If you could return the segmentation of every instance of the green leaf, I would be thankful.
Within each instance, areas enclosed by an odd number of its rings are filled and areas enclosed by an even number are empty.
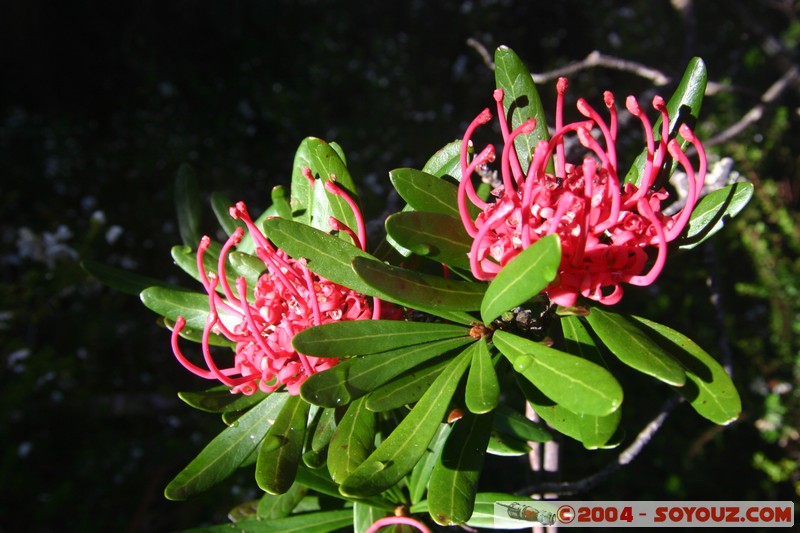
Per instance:
[[[149,287],[156,286],[175,289],[179,289],[180,287],[157,279],[145,276],[126,270],[107,265],[90,259],[86,259],[81,262],[81,267],[90,275],[102,283],[114,289],[127,294],[137,296],[145,289]]]
[[[336,410],[331,408],[319,409],[320,413],[317,418],[310,444],[312,450],[316,451],[320,451],[329,446],[330,441],[337,426],[336,421]]]
[[[203,330],[206,324],[209,311],[208,295],[184,290],[159,287],[150,287],[141,292],[140,298],[145,306],[158,314],[174,321],[181,315],[186,319],[187,327],[199,330]],[[232,315],[225,315],[232,319]],[[222,309],[219,314],[223,316]]]
[[[552,440],[552,436],[545,428],[529,419],[520,413],[513,409],[504,405],[500,405],[495,411],[492,428],[498,433],[518,439],[522,441],[545,442]]]
[[[376,260],[372,260],[357,256],[352,263],[354,272],[373,289],[370,292],[395,303],[450,319],[458,318],[460,323],[471,323],[475,320],[465,313],[451,313],[455,311],[471,311],[479,309],[487,286],[480,283],[457,281],[384,264]]]
[[[252,295],[252,290],[257,284],[260,277],[266,270],[266,265],[258,257],[237,251],[229,252],[228,259],[230,266],[238,277],[244,277],[247,283],[248,291]],[[230,286],[235,287],[235,284]]]
[[[360,501],[369,505],[390,511],[394,511],[396,505],[386,499],[382,496],[364,498],[357,500],[344,495],[339,492],[337,484],[333,482],[326,468],[314,469],[308,468],[301,464],[298,469],[296,479],[297,482],[323,495],[328,496],[339,500],[343,499],[351,502]]]
[[[237,227],[245,227],[244,221],[233,219],[230,215],[230,208],[234,205],[228,197],[218,192],[211,193],[211,205],[218,222],[228,236],[232,235]],[[192,244],[196,246],[197,242]]]
[[[214,413],[221,413],[244,410],[260,402],[266,398],[267,394],[261,391],[256,391],[253,395],[232,394],[230,387],[222,385],[207,390],[203,392],[179,392],[178,395],[182,400],[190,406],[202,411]]]
[[[353,399],[358,398],[379,387],[405,371],[446,352],[460,347],[473,340],[469,337],[446,339],[408,347],[404,347],[386,352],[344,360],[332,368],[312,375],[301,385],[301,395],[312,404],[327,407],[335,407],[347,404]]]
[[[344,510],[326,511],[299,514],[292,516],[270,520],[253,519],[240,521],[234,524],[225,524],[194,529],[184,531],[183,533],[229,533],[233,531],[241,531],[249,533],[326,533],[339,530],[352,524],[353,513],[349,508]]]
[[[355,533],[364,533],[377,520],[387,515],[386,511],[367,505],[357,501],[353,506],[353,527]]]
[[[648,335],[670,352],[685,369],[688,380],[685,386],[677,389],[700,415],[717,424],[726,425],[737,419],[741,411],[741,400],[734,384],[725,370],[713,357],[684,335],[668,327],[634,315],[631,319],[646,328]]]
[[[350,404],[335,430],[329,448],[328,467],[333,481],[340,482],[347,478],[369,455],[372,450],[375,437],[375,415],[365,408],[365,398],[359,398]]]
[[[427,489],[433,469],[438,461],[439,457],[453,426],[449,424],[442,423],[431,441],[421,459],[417,462],[408,478],[409,496],[412,504],[421,501]]]
[[[398,408],[415,403],[419,400],[449,362],[446,358],[444,361],[437,360],[422,364],[380,387],[376,389],[367,396],[367,409],[376,412],[383,412]]]
[[[377,353],[448,338],[464,337],[469,334],[469,330],[463,326],[437,323],[409,322],[394,320],[360,320],[329,323],[306,329],[296,334],[292,342],[295,349],[303,354],[318,357],[331,357],[354,356]]]
[[[194,460],[169,483],[165,490],[165,497],[171,500],[184,500],[209,488],[226,478],[238,468],[256,448],[270,428],[272,421],[287,401],[288,393],[273,393],[242,416],[234,425],[225,429],[206,446]]]
[[[195,247],[200,240],[200,229],[201,207],[200,196],[195,171],[187,164],[182,164],[177,173],[175,183],[175,203],[180,234],[184,244]]]
[[[584,414],[578,415],[577,425],[580,436],[580,440],[586,449],[611,448],[616,447],[621,441],[621,434],[619,430],[619,426],[621,421],[622,411],[621,408],[608,415],[602,416],[586,415]]]
[[[455,218],[460,217],[457,201],[458,187],[450,182],[419,170],[408,168],[394,169],[389,174],[391,182],[400,196],[415,210],[438,213],[451,216]]]
[[[261,489],[272,494],[282,494],[289,490],[293,483],[302,454],[309,409],[309,404],[298,396],[289,396],[261,444],[256,465],[256,482]]]
[[[476,528],[482,528],[497,529],[496,523],[499,517],[495,510],[495,506],[496,502],[508,502],[523,501],[527,499],[516,495],[508,493],[490,492],[477,493],[475,499],[474,511],[467,525]],[[531,522],[515,519],[510,519],[506,518],[503,522],[503,529],[531,529]],[[410,507],[410,512],[415,513],[427,512],[429,509],[429,503],[426,499]],[[552,503],[536,500],[531,500],[531,505],[537,505],[541,504],[542,508],[552,508],[552,513],[556,510]]]
[[[290,204],[291,199],[289,191],[285,187],[278,185],[272,188],[271,195],[272,204],[278,216],[287,219],[292,219],[292,212]]]
[[[261,520],[271,520],[286,517],[293,511],[308,492],[308,488],[299,483],[294,483],[286,493],[279,495],[273,495],[266,492],[260,500],[257,507],[257,518]]]
[[[455,178],[459,182],[461,178],[460,155],[462,140],[457,140],[446,145],[435,153],[425,164],[422,169],[422,172],[439,177],[448,176]]]
[[[590,326],[604,344],[620,361],[633,368],[668,384],[679,387],[684,385],[686,381],[686,375],[680,364],[668,353],[656,343],[639,327],[626,316],[602,310],[596,307],[592,307],[591,312],[586,318]]]
[[[481,414],[492,411],[498,405],[500,396],[500,388],[497,376],[486,341],[482,339],[477,342],[478,348],[473,351],[473,357],[468,375],[465,393],[465,402],[467,407],[472,413]]]
[[[451,399],[462,376],[471,360],[474,345],[465,350],[451,362],[412,410],[387,438],[380,445],[340,486],[340,493],[354,497],[378,494],[399,482],[402,477],[410,471],[423,455],[446,413]]]
[[[478,415],[465,412],[462,418],[453,423],[453,429],[448,437],[441,454],[432,472],[428,492],[429,514],[439,525],[456,525],[465,523],[473,513],[479,478],[483,467],[485,452],[490,436],[493,413]]]
[[[466,232],[460,220],[452,216],[439,213],[423,211],[409,211],[394,214],[387,218],[385,224],[387,233],[397,243],[416,254],[453,267],[469,270],[470,266],[468,255],[472,244],[472,239]]]
[[[549,139],[545,115],[538,92],[529,71],[515,52],[505,46],[500,46],[495,53],[495,75],[497,87],[504,90],[503,108],[512,130],[533,117],[536,121],[536,127],[531,133],[518,136],[515,142],[516,151],[519,156],[523,172],[526,172],[536,145],[539,141]]]
[[[575,413],[556,403],[551,399],[544,395],[537,387],[523,376],[518,374],[516,380],[526,399],[531,405],[538,416],[552,428],[562,434],[570,437],[580,442],[581,438],[580,423],[581,415]]]
[[[513,365],[514,369],[534,384],[553,401],[574,412],[598,415],[606,415],[617,409],[622,402],[622,388],[614,377],[605,369],[587,360],[548,347],[503,331],[495,331],[493,338],[494,344]]]
[[[495,432],[493,432],[486,450],[489,454],[502,457],[517,457],[530,453],[531,449],[525,441],[506,435]]]
[[[675,243],[682,249],[691,249],[703,242],[722,228],[727,220],[735,216],[745,207],[752,197],[754,192],[754,187],[752,183],[734,183],[723,188],[712,192],[701,199],[695,207],[689,220],[685,233]]]
[[[542,238],[523,251],[503,267],[488,287],[480,307],[482,318],[485,324],[489,324],[504,312],[524,303],[541,292],[555,279],[561,260],[561,247],[559,238],[555,233]]]
[[[667,103],[667,110],[670,118],[669,137],[674,138],[677,134],[680,124],[686,123],[692,128],[698,118],[707,83],[707,72],[705,64],[702,59],[695,57],[689,63],[682,79],[673,95]],[[625,178],[625,183],[639,184],[646,162],[647,150],[646,147],[636,159]],[[656,142],[661,138],[661,117],[653,124],[653,132]],[[664,161],[665,166],[672,159],[668,157]]]

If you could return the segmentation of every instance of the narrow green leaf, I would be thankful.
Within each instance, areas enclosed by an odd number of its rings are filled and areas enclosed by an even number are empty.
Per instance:
[[[340,493],[354,497],[376,495],[396,484],[406,474],[410,471],[423,455],[446,413],[451,399],[462,376],[471,360],[474,345],[465,350],[451,362],[421,399],[406,417],[380,445],[340,486]]]
[[[431,474],[437,462],[453,426],[449,424],[442,423],[428,446],[422,458],[417,462],[408,478],[409,496],[412,504],[420,502],[425,494],[430,480]]]
[[[228,523],[219,525],[187,530],[181,533],[228,533],[232,531],[243,531],[249,533],[327,533],[339,530],[352,524],[353,513],[349,508],[344,510],[326,511],[299,514],[267,521],[258,519],[243,520],[233,524]]]
[[[234,205],[228,197],[218,192],[211,192],[211,205],[218,222],[228,236],[232,235],[237,227],[246,227],[243,221],[233,219],[230,215],[230,207]],[[197,245],[196,241],[193,246]]]
[[[140,298],[145,306],[158,314],[174,321],[179,316],[183,316],[186,320],[187,327],[194,329],[201,330],[205,327],[209,311],[208,296],[204,294],[189,291],[159,287],[150,287],[141,292]]]
[[[543,442],[552,440],[552,436],[545,428],[529,419],[515,410],[505,405],[501,405],[494,411],[493,428],[496,432],[524,441]]]
[[[354,533],[365,533],[373,523],[382,517],[387,516],[387,512],[360,502],[356,502],[353,506],[353,523]]]
[[[252,290],[257,284],[259,279],[266,270],[265,263],[257,257],[237,251],[232,251],[228,256],[230,266],[237,277],[245,277],[249,291],[252,295]],[[231,287],[236,287],[234,283]]]
[[[490,437],[493,413],[477,415],[466,412],[463,417],[455,422],[438,461],[433,469],[429,485],[429,515],[440,525],[457,525],[465,523],[472,515],[480,476],[483,466],[486,447]]]
[[[667,104],[667,110],[670,118],[669,137],[674,138],[677,134],[680,125],[685,122],[692,128],[698,118],[707,83],[707,72],[705,64],[702,59],[695,57],[689,63],[681,81]],[[638,184],[645,166],[647,151],[646,147],[634,162],[625,178],[625,183]],[[661,118],[659,117],[654,124],[653,131],[656,140],[661,139]],[[666,157],[664,163],[668,165],[672,158]]]
[[[278,216],[287,219],[292,219],[292,212],[290,204],[290,200],[291,200],[289,191],[285,187],[278,185],[271,190],[271,196],[272,204]]]
[[[482,339],[477,342],[478,348],[473,351],[473,357],[468,375],[465,393],[465,402],[467,407],[472,413],[481,414],[492,411],[498,405],[500,396],[500,388],[497,376],[486,341]]]
[[[224,479],[236,470],[258,446],[271,426],[272,422],[287,401],[288,393],[272,393],[240,418],[235,425],[225,429],[207,445],[193,461],[170,482],[165,490],[165,496],[171,500],[182,500],[206,490]]]
[[[534,384],[553,401],[574,412],[598,415],[606,415],[617,409],[622,402],[622,388],[612,374],[605,369],[587,360],[548,347],[503,331],[499,330],[493,334],[493,343],[513,365],[514,369]]]
[[[387,218],[385,224],[387,233],[399,244],[416,254],[447,265],[453,267],[469,270],[470,266],[468,255],[473,241],[466,232],[460,220],[452,216],[438,213],[423,211],[409,211],[394,214]]]
[[[336,421],[336,410],[332,408],[319,409],[318,419],[315,426],[310,445],[311,449],[315,451],[320,451],[328,446],[332,438],[334,432],[337,426]]]
[[[330,323],[306,329],[296,334],[292,341],[294,348],[303,354],[318,357],[331,357],[354,356],[377,353],[448,338],[464,337],[469,334],[469,330],[463,326],[437,323],[411,322],[395,320],[361,320]]]
[[[496,502],[513,502],[527,499],[510,493],[488,492],[476,493],[474,510],[473,515],[467,523],[468,526],[482,528],[496,529],[495,525],[499,518],[495,510],[495,506]],[[531,522],[515,519],[506,519],[503,524],[503,529],[531,529]],[[415,513],[421,513],[429,511],[429,502],[425,500],[411,506],[410,512]],[[533,506],[540,503],[544,506],[552,507],[552,504],[545,501],[531,500]],[[552,512],[556,512],[554,507]]]
[[[703,197],[698,203],[693,211],[684,234],[675,243],[682,249],[692,249],[722,229],[727,220],[735,216],[745,207],[752,197],[754,192],[754,187],[752,183],[735,183],[713,192]]]
[[[375,437],[375,415],[365,408],[365,398],[360,398],[351,403],[335,430],[331,441],[329,451],[328,466],[333,482],[340,482],[347,478],[369,455],[373,449],[373,445]]]
[[[222,385],[200,392],[179,392],[178,395],[185,403],[195,408],[206,412],[217,413],[222,413],[247,409],[266,398],[267,394],[261,391],[256,391],[253,395],[232,394],[230,387]]]
[[[258,503],[256,515],[259,520],[272,520],[288,516],[293,511],[308,492],[308,488],[299,483],[294,483],[286,493],[279,495],[273,495],[266,492]]]
[[[396,505],[382,496],[378,496],[356,500],[340,493],[338,489],[338,485],[333,481],[325,468],[316,469],[312,469],[305,467],[301,464],[298,469],[296,479],[297,482],[323,495],[339,500],[343,499],[351,502],[360,501],[369,505],[390,511],[394,511]]]
[[[383,412],[398,408],[415,403],[419,400],[449,362],[447,359],[439,361],[438,359],[418,366],[395,379],[376,389],[367,396],[367,409],[376,412]]]
[[[456,281],[385,264],[375,260],[371,260],[357,256],[353,261],[353,268],[357,275],[375,290],[396,303],[441,316],[441,311],[471,311],[479,309],[486,287],[483,283]]]
[[[137,296],[144,290],[149,287],[158,286],[168,288],[177,289],[181,287],[160,280],[108,265],[89,259],[81,261],[81,266],[83,270],[100,282],[114,289],[127,294]]]
[[[611,448],[618,446],[621,441],[622,434],[619,430],[619,426],[621,421],[622,411],[621,408],[607,415],[603,416],[588,415],[582,414],[578,416],[577,424],[580,435],[580,440],[586,449]]]
[[[668,327],[633,315],[632,319],[647,329],[648,335],[670,352],[685,369],[688,380],[685,386],[677,389],[700,415],[717,424],[726,425],[736,420],[741,412],[741,400],[734,384],[725,370],[713,357],[684,335]]]
[[[458,187],[454,184],[433,175],[411,168],[394,169],[389,174],[391,182],[400,196],[415,210],[438,213],[458,218],[460,216],[457,203],[457,197]]]
[[[511,436],[495,432],[493,432],[487,447],[487,453],[493,455],[503,457],[517,457],[530,453],[531,449],[527,442]]]
[[[686,374],[678,362],[668,353],[656,343],[639,327],[627,317],[594,307],[586,318],[591,328],[605,345],[620,361],[637,370],[671,385],[679,387],[684,385],[686,381]]]
[[[561,247],[559,237],[554,233],[539,240],[523,251],[503,267],[488,287],[480,307],[482,318],[485,324],[489,324],[504,312],[524,303],[538,294],[556,277],[561,260]]]
[[[556,403],[551,399],[546,396],[532,383],[519,373],[516,377],[517,384],[527,400],[531,405],[538,416],[552,428],[562,434],[581,442],[580,420],[581,415],[575,413]]]
[[[200,229],[201,207],[200,196],[195,171],[187,164],[182,164],[177,173],[175,183],[175,203],[180,234],[185,245],[196,246],[200,239]]]
[[[309,404],[297,396],[289,396],[261,445],[256,466],[256,482],[262,490],[272,494],[282,494],[289,490],[293,483],[302,454],[309,409]]]
[[[425,164],[422,169],[423,172],[439,177],[448,176],[455,178],[459,182],[461,178],[460,153],[462,140],[457,140],[446,145],[435,153]]]
[[[536,127],[531,133],[518,136],[515,142],[515,146],[523,172],[526,172],[536,145],[540,140],[548,140],[549,136],[546,121],[546,116],[537,90],[528,69],[514,51],[505,46],[500,46],[495,52],[495,75],[497,87],[503,89],[504,93],[503,105],[506,115],[505,119],[509,121],[513,130],[529,119],[536,119]]]
[[[446,352],[460,347],[472,341],[471,337],[445,339],[408,347],[404,347],[386,352],[344,360],[332,368],[312,375],[301,385],[301,395],[312,404],[327,407],[338,407],[364,395],[386,383],[400,374]]]

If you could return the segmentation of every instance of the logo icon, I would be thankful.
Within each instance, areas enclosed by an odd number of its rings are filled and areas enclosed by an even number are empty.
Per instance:
[[[504,507],[507,511],[509,517],[513,519],[534,522],[538,522],[544,525],[554,525],[557,516],[551,512],[537,509],[529,505],[524,505],[518,502],[513,502],[508,504],[497,502],[497,505]]]
[[[557,509],[556,513],[556,517],[560,523],[567,524],[571,523],[575,518],[575,513],[574,508],[568,505],[562,505]]]

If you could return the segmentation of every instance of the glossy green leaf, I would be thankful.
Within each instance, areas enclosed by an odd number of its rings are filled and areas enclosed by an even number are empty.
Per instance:
[[[359,398],[351,403],[335,430],[329,448],[328,468],[333,481],[340,482],[347,478],[369,455],[373,451],[375,435],[375,415],[365,408],[365,398]]]
[[[200,239],[201,202],[196,176],[192,167],[185,163],[180,166],[176,176],[175,185],[175,203],[179,230],[183,243],[190,246],[196,246]]]
[[[443,179],[412,168],[393,169],[389,174],[390,178],[395,190],[414,210],[439,213],[455,217],[460,217],[457,202],[457,196],[458,186]]]
[[[621,386],[608,370],[589,361],[548,347],[503,331],[495,331],[493,338],[494,344],[513,365],[514,369],[530,381],[553,401],[574,412],[598,415],[607,415],[617,409],[622,402],[623,395]]]
[[[228,258],[230,266],[238,277],[244,277],[247,283],[248,292],[252,294],[252,290],[256,285],[259,279],[266,270],[265,263],[257,257],[237,251],[229,252]],[[231,287],[235,287],[235,283]]]
[[[367,498],[354,499],[340,493],[337,484],[333,482],[326,468],[314,469],[310,469],[301,464],[298,469],[295,481],[323,495],[339,500],[343,499],[351,502],[360,501],[369,505],[390,511],[394,511],[396,504],[389,501],[381,495]]]
[[[357,256],[353,261],[353,270],[366,283],[373,288],[371,292],[377,292],[395,303],[446,318],[458,317],[460,323],[471,323],[475,320],[465,313],[451,313],[456,312],[479,310],[486,288],[485,284],[460,281],[439,277],[385,264],[375,260],[371,260]]]
[[[565,342],[565,347],[567,352],[584,358],[603,366],[607,366],[604,361],[594,339],[581,321],[579,317],[575,316],[564,316],[559,321],[561,326]]]
[[[296,334],[292,341],[294,348],[303,354],[318,357],[331,357],[354,356],[377,353],[448,338],[464,337],[469,334],[469,330],[463,326],[437,323],[409,322],[397,320],[360,320],[330,323],[306,329]]]
[[[201,330],[205,327],[209,311],[208,296],[204,294],[183,290],[160,287],[150,287],[141,292],[140,298],[145,306],[158,314],[174,321],[179,316],[183,316],[186,320],[187,327],[194,329]]]
[[[365,533],[374,522],[388,514],[386,511],[356,501],[353,506],[353,529],[354,533]]]
[[[523,172],[526,172],[536,145],[540,140],[548,140],[549,136],[547,128],[546,117],[539,95],[528,69],[514,51],[505,46],[500,46],[495,52],[495,77],[497,87],[504,90],[503,106],[512,131],[527,120],[533,119],[537,120],[535,129],[529,134],[519,135],[515,141],[515,146]]]
[[[515,410],[505,405],[500,405],[495,411],[495,415],[493,419],[493,429],[498,433],[524,441],[543,442],[552,440],[551,434],[541,425],[534,422]]]
[[[351,264],[352,259],[356,257],[372,258],[373,257],[351,243],[337,238],[324,232],[301,223],[278,218],[272,218],[265,221],[264,225],[266,234],[275,245],[283,250],[293,258],[305,258],[308,262],[308,268],[317,274],[333,282],[368,295],[373,289],[354,273]]]
[[[185,327],[179,332],[180,337],[199,344],[203,342],[203,330],[190,327]],[[235,349],[235,342],[231,341],[222,335],[211,333],[207,339],[209,346],[220,346]],[[173,331],[175,326],[175,320],[163,318],[163,325],[167,327],[170,331]]]
[[[700,415],[717,424],[726,425],[736,420],[741,412],[741,400],[734,384],[725,370],[713,357],[684,335],[668,327],[634,315],[632,319],[646,329],[649,336],[670,352],[685,370],[688,380],[685,386],[677,389]]]
[[[131,295],[138,296],[141,292],[147,288],[155,286],[177,289],[181,287],[160,280],[115,267],[89,259],[81,261],[81,266],[83,270],[100,282],[118,291]]]
[[[528,454],[531,450],[530,446],[523,440],[496,432],[492,432],[491,437],[487,446],[487,453],[497,456],[504,457],[516,457]]]
[[[451,362],[421,399],[397,427],[379,446],[339,487],[342,494],[357,497],[377,494],[393,486],[409,472],[423,455],[446,413],[451,399],[463,374],[471,361],[473,346],[465,350]]]
[[[397,243],[416,254],[450,266],[469,270],[470,266],[468,256],[472,243],[472,239],[466,232],[460,219],[444,214],[425,211],[410,211],[393,214],[387,218],[385,224],[387,233]]]
[[[539,240],[519,254],[503,267],[488,287],[480,307],[482,318],[485,324],[489,324],[503,313],[527,301],[537,295],[555,279],[561,260],[561,247],[559,237],[554,233]]]
[[[488,492],[477,493],[475,499],[474,511],[467,525],[472,527],[496,529],[495,524],[498,518],[495,508],[496,502],[512,502],[526,499],[510,493]],[[507,521],[509,524],[502,525],[506,529],[531,529],[531,523],[523,520]],[[428,512],[430,503],[426,500],[415,504],[410,507],[410,512],[415,513],[419,513]],[[553,505],[546,502],[541,502],[546,505]]]
[[[293,511],[308,492],[308,488],[299,483],[294,483],[286,493],[279,495],[274,495],[267,493],[260,499],[257,506],[256,515],[259,520],[271,520],[286,517]]]
[[[523,376],[518,374],[516,380],[526,399],[530,403],[538,417],[545,422],[552,428],[562,434],[581,442],[580,422],[581,416],[556,403],[551,399],[546,396],[532,383]]]
[[[671,385],[681,387],[686,381],[686,375],[680,364],[667,352],[655,342],[634,322],[625,316],[593,307],[590,314],[586,318],[590,326],[604,344],[620,361],[637,370]]]
[[[235,204],[227,197],[221,193],[217,192],[212,192],[210,201],[212,209],[216,217],[218,222],[228,236],[232,235],[237,227],[246,227],[243,221],[233,219],[230,215],[230,207]],[[196,241],[193,246],[197,245]]]
[[[336,410],[331,408],[320,409],[313,428],[313,433],[310,442],[311,449],[315,451],[319,451],[327,447],[331,440],[334,432],[337,426],[336,421]]]
[[[214,526],[208,526],[201,528],[186,530],[182,533],[229,533],[233,531],[242,531],[248,533],[326,533],[339,530],[348,526],[352,525],[352,509],[326,511],[306,513],[270,520],[253,519],[240,521],[235,524],[228,523]]]
[[[453,426],[442,422],[422,457],[413,468],[408,478],[408,487],[410,500],[412,504],[421,501],[427,490],[431,475]]]
[[[477,349],[473,351],[473,356],[468,375],[465,393],[465,402],[467,407],[472,413],[481,414],[492,411],[498,405],[500,396],[500,388],[498,380],[486,340],[482,339],[477,342]]]
[[[577,424],[580,436],[580,440],[586,449],[611,448],[618,446],[621,441],[621,433],[619,429],[622,413],[621,408],[608,415],[602,416],[586,415],[584,414],[578,415],[578,419]]]
[[[409,405],[417,402],[428,389],[449,362],[447,359],[437,360],[420,365],[376,389],[367,396],[367,408],[376,412],[383,412]]]
[[[358,398],[379,387],[402,373],[446,352],[462,346],[473,340],[469,337],[446,339],[408,347],[404,347],[386,352],[344,360],[332,368],[312,375],[301,385],[301,395],[312,404],[327,407],[336,407],[347,404],[353,399]]]
[[[309,408],[309,404],[298,396],[289,396],[261,444],[257,461],[255,478],[258,485],[262,490],[272,494],[282,494],[289,490],[295,480],[298,465],[302,455]]]
[[[448,176],[455,178],[459,182],[461,178],[460,155],[462,140],[457,140],[446,145],[435,153],[425,164],[422,169],[422,172],[439,177]]]
[[[293,206],[295,219],[312,227],[325,231],[331,229],[328,220],[331,215],[355,230],[357,226],[355,214],[344,199],[326,192],[324,188],[324,182],[333,179],[356,203],[358,200],[355,185],[344,162],[340,157],[336,149],[321,139],[309,137],[302,141],[294,158],[291,188],[291,205]],[[309,168],[316,179],[313,186],[302,172],[302,168]],[[349,237],[342,233],[342,240],[350,241]]]
[[[465,412],[463,417],[455,422],[431,475],[428,492],[429,514],[440,525],[456,525],[465,523],[472,514],[480,476],[483,466],[486,447],[490,436],[493,413],[478,415]]]
[[[289,191],[285,187],[278,185],[272,188],[271,195],[272,204],[278,216],[287,219],[292,219],[292,212],[290,204],[291,199]]]
[[[674,138],[677,134],[680,124],[687,123],[693,128],[698,118],[707,83],[707,72],[705,64],[702,59],[695,57],[689,63],[682,79],[672,96],[667,103],[667,110],[670,118],[669,137]],[[646,162],[647,148],[637,157],[625,178],[625,183],[638,184]],[[653,125],[653,133],[657,141],[661,138],[661,118],[659,117]],[[664,164],[669,164],[671,158],[667,157]]]
[[[230,387],[222,385],[200,392],[179,392],[178,395],[185,403],[195,408],[206,412],[217,413],[222,413],[232,411],[244,410],[252,406],[266,398],[267,394],[261,391],[256,391],[253,395],[232,394]]]
[[[727,220],[735,216],[745,207],[752,197],[754,192],[754,187],[752,183],[735,183],[710,193],[702,198],[695,207],[689,220],[685,233],[675,242],[681,249],[691,249],[703,242],[722,228]]]
[[[225,429],[206,446],[194,460],[169,483],[165,490],[165,496],[171,500],[182,500],[204,491],[226,478],[236,470],[258,446],[289,397],[288,393],[272,393],[240,418],[235,425]]]

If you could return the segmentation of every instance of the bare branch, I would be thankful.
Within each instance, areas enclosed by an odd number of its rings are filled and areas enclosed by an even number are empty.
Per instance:
[[[476,50],[489,70],[494,70],[495,68],[491,55],[485,46],[474,38],[467,38],[466,44]]]
[[[582,70],[597,67],[603,67],[632,73],[636,75],[652,81],[657,86],[666,85],[671,79],[662,72],[640,63],[603,54],[596,50],[587,55],[585,59],[570,64],[564,67],[544,73],[536,74],[531,74],[535,83],[545,83],[559,77],[571,75]]]

